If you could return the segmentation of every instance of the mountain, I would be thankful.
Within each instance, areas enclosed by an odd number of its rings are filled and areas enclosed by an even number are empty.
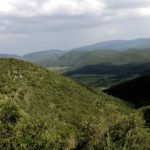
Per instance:
[[[47,67],[70,67],[70,69],[75,69],[83,67],[89,65],[101,64],[103,63],[118,64],[139,63],[145,63],[150,62],[150,48],[146,48],[144,49],[132,49],[125,51],[121,52],[114,50],[110,50],[106,49],[87,51],[79,50],[67,51],[53,50],[37,52],[28,54],[23,56],[10,55],[4,54],[0,56],[3,58],[16,58],[24,60]]]
[[[117,52],[113,50],[94,50],[96,51],[92,50],[94,51],[71,51],[60,57],[59,56],[59,60],[55,63],[59,63],[60,65],[67,66],[76,67],[83,66],[89,64],[94,64],[98,62],[102,62],[106,60],[104,59],[107,58],[107,59],[112,56],[116,54]]]
[[[136,113],[132,114],[132,109],[129,104],[115,98],[109,96],[100,91],[94,90],[80,85],[70,79],[36,65],[15,59],[0,59],[0,149],[7,150],[13,149],[34,150],[41,149],[46,150],[50,149],[55,150],[88,149],[101,150],[110,148],[115,150],[117,148],[122,149],[125,147],[129,147],[129,149],[136,149],[141,147],[145,149],[149,148],[149,142],[150,136],[148,130],[149,121],[147,115],[150,108],[145,108]],[[134,148],[131,145],[137,141]],[[144,113],[144,118],[142,118]],[[140,136],[137,135],[138,132]]]
[[[3,54],[0,54],[0,58],[19,58],[19,56],[17,55]]]
[[[120,63],[118,64],[124,63],[145,62],[149,61],[150,45],[150,38],[146,38],[141,39],[129,40],[115,40],[102,42],[98,43],[88,46],[78,48],[67,51],[55,50],[50,50],[38,52],[30,53],[23,56],[19,58],[28,61],[47,67],[64,67],[77,68],[82,67],[88,65],[104,63]],[[12,57],[13,58],[17,58],[19,57],[17,56],[9,55],[5,54],[7,55],[1,55],[0,57],[3,58],[8,58]]]
[[[105,90],[105,92],[116,97],[118,97],[120,98],[131,102],[137,106],[150,105],[150,86],[149,88],[150,82],[150,75],[146,76],[142,76],[138,78],[128,81],[121,83],[110,88]]]
[[[59,50],[46,50],[48,51],[43,51],[31,53],[27,54],[23,56],[22,57],[23,60],[26,60],[37,64],[46,65],[47,63],[47,61],[52,62],[56,60],[58,60],[56,59],[65,53],[66,52]]]
[[[140,38],[142,39],[126,40],[113,40],[101,42],[94,44],[93,45],[85,46],[79,48],[73,49],[76,50],[85,50],[89,51],[93,50],[106,49],[112,49],[122,51],[130,49],[137,49],[150,48],[150,38]]]
[[[149,62],[150,58],[150,49],[138,49],[140,50],[134,49],[132,49],[127,51],[122,52],[110,51],[112,50],[107,51],[106,49],[105,54],[106,55],[103,55],[103,51],[99,50],[98,53],[95,53],[95,51],[91,52],[88,52],[89,55],[90,53],[94,55],[92,58],[90,54],[88,59],[91,60],[85,63],[83,58],[82,65],[79,66],[85,66],[85,64],[98,64],[103,63],[120,64],[136,63],[140,63]],[[98,58],[99,56],[99,60]]]
[[[102,50],[84,51],[80,50],[76,51],[72,51],[66,52],[66,53],[59,56],[55,59],[51,59],[43,60],[43,62],[42,63],[38,63],[40,64],[47,67],[51,66],[56,67],[56,66],[65,67],[70,67],[70,69],[75,69],[83,67],[89,65],[99,64],[106,63],[119,64],[138,63],[145,63],[150,62],[150,49],[148,48],[146,49],[132,49],[125,51],[121,52],[113,50],[108,50],[104,49]],[[37,63],[36,61],[35,63]]]

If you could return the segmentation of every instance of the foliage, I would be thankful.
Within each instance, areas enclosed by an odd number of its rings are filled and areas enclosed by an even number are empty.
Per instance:
[[[134,143],[134,149],[139,147],[136,141],[140,141],[142,148],[148,148],[149,138],[148,124],[146,120],[148,109],[141,110],[135,120],[129,119],[130,113],[135,114],[135,110],[131,108],[129,104],[124,102],[119,99],[111,97],[104,93],[78,84],[74,81],[36,65],[22,61],[11,59],[1,59],[0,62],[0,149],[5,150],[50,150],[54,150],[89,149],[102,150],[112,146],[112,144],[119,148],[123,145],[127,148],[129,143]],[[119,137],[119,143],[114,139]],[[124,133],[128,132],[129,136]],[[123,138],[125,134],[127,138]],[[146,128],[142,127],[146,125]],[[138,130],[141,132],[138,134]]]
[[[107,93],[116,97],[118,97],[127,101],[131,102],[137,106],[138,107],[145,106],[143,105],[147,106],[150,105],[150,94],[149,90],[150,80],[150,75],[146,75],[148,76],[143,76],[136,78],[132,80],[127,81],[111,87],[109,89],[103,90]]]
[[[130,63],[132,64],[115,65],[117,64],[104,64],[90,65],[71,71],[65,72],[64,75],[72,78],[83,84],[88,86],[101,87],[109,87],[113,85],[118,84],[124,81],[138,77],[144,75],[149,75],[150,69],[150,63],[138,64]]]

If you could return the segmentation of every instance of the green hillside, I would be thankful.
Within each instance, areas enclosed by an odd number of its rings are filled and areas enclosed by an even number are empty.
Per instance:
[[[83,84],[88,86],[103,87],[109,87],[111,86],[127,80],[131,79],[144,75],[149,75],[150,73],[150,63],[140,63],[142,64],[132,63],[119,65],[113,64],[105,64],[106,63],[102,64],[92,65],[87,66],[71,71],[65,72],[64,75],[72,78]]]
[[[86,51],[71,51],[60,57],[57,63],[59,63],[65,66],[70,66],[71,68],[75,68],[83,66],[90,64],[96,64],[98,62],[106,62],[106,58],[108,62],[108,59],[115,55],[116,55],[117,52],[113,50],[106,50],[102,49],[104,50],[100,50]]]
[[[103,49],[87,51],[79,50],[74,50],[67,52],[64,54],[57,57],[53,57],[53,59],[51,59],[51,57],[48,59],[43,59],[43,61],[41,63],[40,61],[38,62],[34,61],[34,63],[37,63],[43,65],[41,66],[52,67],[52,66],[54,67],[58,66],[63,67],[70,67],[71,70],[74,69],[80,68],[85,66],[90,65],[106,63],[114,64],[118,65],[119,64],[138,63],[145,63],[150,62],[150,50],[149,48],[147,49],[132,49],[125,51],[122,52],[114,50]]]
[[[25,55],[21,57],[21,59],[32,62],[38,64],[40,64],[46,66],[48,62],[49,63],[51,64],[51,65],[48,66],[52,66],[52,63],[53,62],[59,58],[57,57],[59,57],[64,54],[65,54],[65,52],[60,50],[46,50],[48,51],[43,51],[31,53]]]
[[[146,76],[142,76],[133,80],[127,81],[120,84],[114,86],[104,91],[107,92],[109,94],[131,102],[137,106],[150,105],[150,87],[149,89],[150,81],[150,75]]]
[[[149,107],[141,110],[137,112],[133,109],[131,109],[129,104],[115,98],[109,96],[99,91],[89,89],[78,84],[70,79],[64,77],[54,72],[51,72],[41,67],[26,62],[13,59],[0,59],[0,149],[5,150],[14,150],[18,149],[27,150],[50,150],[93,149],[97,150],[112,149],[131,149],[135,150],[139,149],[144,150],[149,148],[150,139],[149,122],[147,115],[149,111]]]

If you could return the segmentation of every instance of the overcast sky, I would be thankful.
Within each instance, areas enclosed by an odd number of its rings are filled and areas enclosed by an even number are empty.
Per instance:
[[[56,49],[69,49],[102,41],[116,39],[131,39],[145,37],[145,38],[150,37],[150,0],[0,0],[0,53],[8,53],[23,54],[35,51],[43,50]]]

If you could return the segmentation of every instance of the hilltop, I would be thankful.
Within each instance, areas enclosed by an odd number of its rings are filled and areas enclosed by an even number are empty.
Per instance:
[[[145,150],[149,145],[149,132],[146,132],[148,128],[144,128],[144,121],[142,117],[143,112],[147,112],[148,108],[141,111],[140,115],[136,114],[131,115],[135,110],[131,109],[129,104],[98,91],[81,86],[72,80],[62,76],[57,73],[48,71],[48,70],[36,65],[22,61],[13,59],[0,59],[0,133],[0,149],[18,149],[29,150],[43,149],[47,150],[50,149],[54,150],[65,149],[63,150],[72,149],[107,149],[110,147],[114,148],[116,147],[122,149],[123,147],[127,147],[131,148],[131,144],[135,139],[142,142],[136,144],[135,149],[142,146]],[[129,132],[133,132],[131,137],[127,136]],[[140,136],[135,135],[138,132]],[[129,139],[129,143],[125,141]],[[123,133],[120,136],[119,132]],[[117,128],[118,125],[120,129]]]

